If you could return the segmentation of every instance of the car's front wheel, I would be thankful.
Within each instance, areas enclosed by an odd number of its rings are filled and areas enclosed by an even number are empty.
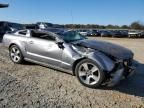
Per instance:
[[[83,84],[85,86],[92,88],[96,88],[100,86],[101,86],[101,85],[105,78],[105,75],[100,66],[95,62],[89,59],[85,59],[83,60],[77,64],[76,69],[75,68],[76,75],[81,84]]]
[[[24,61],[23,56],[21,51],[17,45],[12,45],[9,49],[9,51],[10,59],[15,63],[19,64],[23,62]]]

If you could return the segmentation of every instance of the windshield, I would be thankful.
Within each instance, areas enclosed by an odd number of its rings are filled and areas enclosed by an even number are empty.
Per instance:
[[[62,37],[65,42],[71,42],[85,39],[87,38],[83,36],[82,35],[75,31],[69,31],[67,32],[63,32],[65,33],[61,34]]]

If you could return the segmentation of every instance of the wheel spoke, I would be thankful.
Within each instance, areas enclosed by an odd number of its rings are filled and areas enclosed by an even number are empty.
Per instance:
[[[93,73],[97,71],[98,71],[98,69],[95,65],[91,70],[92,74]]]
[[[14,48],[12,48],[12,52],[15,53],[16,51],[16,49]]]
[[[17,55],[21,53],[20,52],[18,49],[16,52]]]
[[[89,64],[85,63],[81,65],[84,67],[85,71],[89,70],[88,65]]]
[[[86,72],[84,71],[79,71],[79,76],[81,77],[86,76]]]
[[[11,57],[14,57],[14,53],[11,53]]]
[[[92,75],[91,78],[95,81],[97,81],[99,79],[98,76]]]
[[[91,77],[87,76],[85,82],[87,83],[85,84],[90,84],[90,78]]]

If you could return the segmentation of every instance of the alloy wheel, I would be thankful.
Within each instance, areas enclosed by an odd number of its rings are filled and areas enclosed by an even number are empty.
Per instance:
[[[12,60],[17,63],[18,62],[21,60],[21,54],[19,49],[15,46],[11,48],[10,55]]]
[[[79,77],[82,82],[88,85],[93,85],[97,83],[99,81],[100,77],[100,72],[98,68],[95,64],[91,63],[84,63],[80,65],[78,72]]]

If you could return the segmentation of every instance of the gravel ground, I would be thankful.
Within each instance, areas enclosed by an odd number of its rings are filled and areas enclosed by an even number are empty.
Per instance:
[[[128,79],[123,81],[115,87],[111,88],[92,89],[82,86],[74,76],[61,72],[51,69],[30,63],[26,63],[22,65],[13,64],[9,59],[8,53],[7,49],[3,48],[2,44],[0,44],[0,108],[23,108],[21,107],[27,108],[31,107],[38,108],[48,108],[46,107],[53,108],[57,107],[60,108],[112,108],[110,107],[119,108],[144,108],[144,52],[143,54],[144,48],[144,39],[125,39],[103,38],[92,38],[94,39],[103,40],[119,44],[132,50],[135,54],[135,59],[137,67],[137,73],[132,77]]]

